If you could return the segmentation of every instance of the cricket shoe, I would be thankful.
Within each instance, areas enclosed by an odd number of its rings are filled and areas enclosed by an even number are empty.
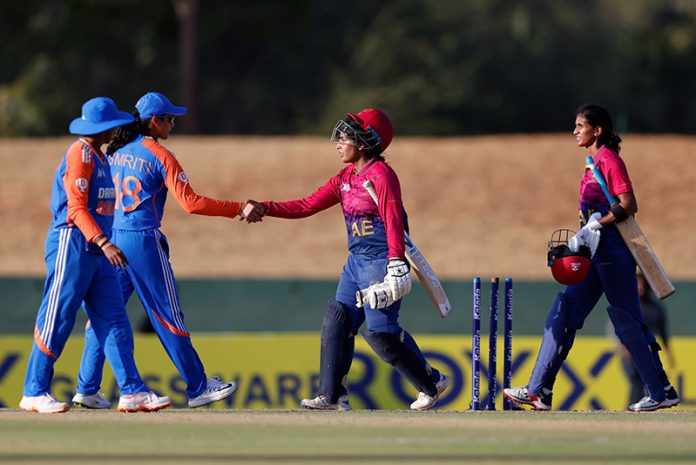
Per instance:
[[[81,406],[85,408],[94,409],[109,409],[113,403],[106,399],[98,392],[91,395],[76,393],[72,400],[73,404]]]
[[[204,406],[214,402],[222,400],[232,395],[236,392],[238,387],[236,382],[232,381],[228,383],[222,382],[218,376],[207,379],[207,385],[204,391],[199,395],[193,398],[189,399],[188,404],[189,408],[194,408]]]
[[[133,394],[121,395],[119,400],[118,409],[121,412],[136,412],[140,411],[149,412],[157,411],[171,406],[172,402],[170,398],[166,396],[159,397],[153,391],[144,391]]]
[[[303,399],[300,404],[300,407],[311,410],[324,410],[347,411],[352,410],[347,394],[340,396],[335,404],[329,403],[324,395],[320,395],[312,399]]]
[[[48,413],[63,413],[69,411],[69,405],[66,403],[57,401],[52,395],[48,393],[40,396],[23,396],[19,404],[19,407],[24,410],[29,412]]]
[[[662,404],[662,408],[669,408],[678,405],[680,402],[680,398],[675,388],[671,385],[667,388],[665,388],[665,399]]]
[[[450,379],[441,372],[439,379],[436,383],[437,392],[435,396],[431,396],[423,392],[419,392],[417,399],[409,405],[411,410],[424,411],[431,409],[436,403],[442,393],[446,390],[450,383]]]
[[[551,410],[552,394],[542,395],[537,396],[530,393],[526,387],[517,387],[515,388],[507,388],[503,390],[503,395],[508,399],[519,404],[531,406],[534,410],[545,411]]]
[[[629,405],[629,410],[635,412],[645,412],[659,410],[657,409],[668,407],[664,405],[664,401],[657,401],[653,399],[649,396],[646,396],[637,402],[633,404]]]

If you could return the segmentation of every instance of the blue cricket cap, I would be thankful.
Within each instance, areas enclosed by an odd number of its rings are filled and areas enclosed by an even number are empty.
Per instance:
[[[82,107],[82,116],[72,121],[69,126],[69,133],[79,135],[94,135],[135,121],[135,117],[127,112],[119,111],[115,103],[111,98],[103,97],[96,97],[85,102]]]
[[[140,118],[144,120],[153,116],[158,116],[169,115],[180,116],[187,113],[187,108],[173,105],[166,96],[158,92],[149,92],[139,99],[135,106],[138,111]]]

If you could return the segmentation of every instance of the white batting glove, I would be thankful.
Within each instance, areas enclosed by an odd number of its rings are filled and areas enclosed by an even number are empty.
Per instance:
[[[594,256],[600,240],[601,235],[600,230],[602,227],[598,220],[602,217],[601,213],[597,212],[591,215],[587,223],[576,235],[569,239],[568,244],[569,249],[573,252],[577,252],[580,246],[585,245],[589,247],[591,252],[591,255]]]
[[[392,292],[390,286],[385,282],[373,284],[373,285],[365,289],[356,292],[356,306],[360,308],[368,305],[374,309],[382,309],[387,307],[394,303]]]
[[[410,267],[404,260],[397,258],[393,258],[389,260],[387,267],[387,275],[385,276],[384,283],[388,284],[391,290],[393,300],[396,301],[400,299],[411,291],[412,285],[412,280],[410,274]]]

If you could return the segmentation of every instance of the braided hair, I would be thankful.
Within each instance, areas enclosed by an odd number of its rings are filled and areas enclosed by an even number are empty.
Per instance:
[[[590,104],[583,104],[575,111],[575,116],[583,116],[592,127],[601,127],[603,132],[599,135],[597,143],[598,147],[604,146],[618,153],[621,149],[620,144],[622,140],[620,136],[614,132],[614,128],[611,116],[605,108],[598,105]]]
[[[141,120],[138,110],[134,110],[131,114],[135,117],[135,121],[126,125],[118,127],[112,140],[107,147],[106,152],[107,155],[113,155],[116,151],[130,142],[140,135],[148,135],[149,131],[148,126],[150,119]]]

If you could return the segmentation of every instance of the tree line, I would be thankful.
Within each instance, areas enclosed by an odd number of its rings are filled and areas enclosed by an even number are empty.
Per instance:
[[[620,131],[693,133],[696,126],[696,79],[696,2],[689,0],[588,0],[581,2],[557,2],[546,0],[413,0],[336,2],[317,0],[28,0],[2,3],[0,10],[0,137],[62,135],[84,100],[99,95],[111,96],[122,109],[132,109],[140,94],[158,89],[192,110],[177,122],[180,131],[205,134],[326,134],[342,114],[369,106],[381,108],[391,116],[399,134],[444,136],[489,133],[570,131],[574,107],[589,101],[605,105],[614,113]]]

